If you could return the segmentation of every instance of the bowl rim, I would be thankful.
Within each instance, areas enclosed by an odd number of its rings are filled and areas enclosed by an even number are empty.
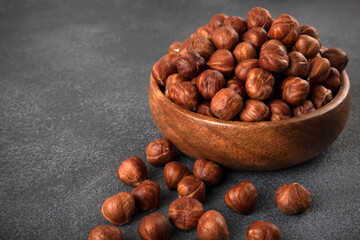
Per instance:
[[[159,87],[155,80],[150,74],[150,85],[149,87],[153,88],[155,94],[157,94],[160,99],[174,108],[174,110],[179,111],[193,119],[199,120],[214,124],[218,124],[232,126],[277,126],[281,125],[294,124],[308,120],[317,117],[321,116],[331,111],[335,108],[342,103],[349,93],[350,89],[350,82],[347,74],[345,70],[341,74],[341,82],[339,90],[335,97],[326,105],[310,113],[300,116],[282,120],[276,121],[271,121],[249,122],[240,121],[222,120],[217,118],[204,115],[182,108],[166,97]]]

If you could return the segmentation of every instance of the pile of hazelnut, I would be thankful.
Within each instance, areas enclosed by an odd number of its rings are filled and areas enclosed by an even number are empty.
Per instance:
[[[266,9],[256,7],[249,11],[246,20],[237,16],[227,16],[223,14],[217,14],[212,17],[209,23],[199,28],[185,42],[175,42],[171,44],[166,55],[156,62],[152,69],[152,76],[167,97],[183,108],[205,115],[225,120],[233,120],[251,122],[264,121],[268,120],[273,121],[304,115],[324,106],[333,99],[339,89],[341,81],[340,74],[346,67],[348,60],[346,53],[338,48],[327,48],[323,46],[319,38],[319,33],[314,27],[307,25],[299,25],[298,21],[287,14],[283,14],[274,19]]]
[[[147,162],[155,166],[164,166],[163,175],[166,187],[170,190],[176,190],[179,198],[172,202],[168,208],[168,217],[159,213],[152,213],[142,218],[138,227],[138,234],[141,239],[148,240],[167,240],[169,236],[169,222],[178,229],[183,230],[197,229],[197,235],[200,240],[229,240],[229,233],[225,219],[221,213],[215,210],[204,211],[203,203],[206,199],[206,189],[219,183],[223,174],[222,168],[214,162],[202,158],[195,161],[192,174],[187,166],[175,161],[176,152],[171,142],[166,139],[158,139],[150,143],[146,148]],[[121,192],[106,199],[102,204],[101,212],[105,219],[116,225],[123,225],[130,221],[136,207],[141,210],[151,212],[159,207],[161,190],[159,184],[154,181],[148,179],[147,167],[144,161],[137,157],[130,157],[122,162],[117,171],[117,176],[123,183],[136,187],[130,192]],[[303,187],[297,183],[283,185],[276,190],[274,200],[279,210],[285,214],[299,214],[311,206],[311,194]],[[251,181],[244,181],[229,189],[224,197],[224,201],[228,208],[240,214],[249,215],[255,210],[258,194],[257,188]],[[265,221],[256,221],[247,228],[246,235],[246,240],[281,240],[280,230],[272,223]],[[123,235],[121,230],[117,227],[112,225],[99,225],[92,229],[87,239],[92,240],[106,239],[111,240],[121,240]]]

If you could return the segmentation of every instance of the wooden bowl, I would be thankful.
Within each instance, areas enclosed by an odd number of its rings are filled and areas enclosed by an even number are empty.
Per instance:
[[[318,155],[331,145],[341,133],[347,121],[350,110],[350,83],[347,75],[344,70],[341,75],[342,80],[340,88],[334,99],[323,107],[303,116],[279,121],[267,121],[254,123],[231,121],[226,121],[206,116],[186,110],[175,104],[165,96],[154,79],[150,77],[148,98],[151,112],[155,124],[164,137],[168,139],[183,153],[195,159],[204,158],[211,160],[231,169],[247,171],[262,171],[280,169],[300,164]]]

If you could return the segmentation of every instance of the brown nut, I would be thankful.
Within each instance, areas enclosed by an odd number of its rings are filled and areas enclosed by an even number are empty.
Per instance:
[[[272,39],[263,44],[260,51],[259,63],[260,67],[268,71],[273,72],[281,72],[285,70],[288,66],[289,64],[289,58],[287,52],[287,50],[283,43],[277,40]]]
[[[302,35],[306,35],[310,36],[319,40],[319,34],[316,28],[313,27],[308,25],[300,25],[300,34]]]
[[[168,53],[176,53],[178,54],[180,50],[180,48],[182,44],[181,42],[174,42],[169,46],[168,51]]]
[[[169,91],[169,95],[170,99],[183,108],[186,109],[195,111],[196,110],[199,103],[200,95],[195,85],[190,82],[183,82],[179,83],[176,83],[171,85]]]
[[[244,33],[247,31],[247,25],[246,21],[242,18],[237,16],[230,16],[223,22],[223,26],[227,26],[231,27],[238,33],[239,37]]]
[[[167,139],[158,139],[148,144],[146,148],[147,161],[151,164],[155,166],[162,166],[166,164],[171,161],[175,160],[176,154],[176,152],[171,142]]]
[[[245,86],[246,91],[249,98],[260,100],[264,100],[270,97],[271,94],[273,90],[275,82],[275,79],[272,74],[265,70],[261,68],[253,68],[247,75]]]
[[[121,225],[128,223],[131,219],[131,217],[135,209],[135,200],[132,194],[125,192],[121,192],[111,197],[106,199],[102,205],[101,209],[102,215],[103,215],[105,219],[114,224]]]
[[[214,115],[219,118],[225,120],[229,120],[235,117],[241,110],[243,106],[243,100],[241,96],[234,90],[229,88],[225,88],[216,93],[216,95],[212,98],[211,103],[211,110]]]
[[[243,82],[239,80],[234,77],[231,77],[226,83],[226,87],[235,90],[243,99],[247,97],[245,86]]]
[[[145,164],[142,159],[132,156],[122,162],[117,171],[117,177],[124,183],[131,186],[136,186],[140,185],[140,183],[148,178],[146,165]]]
[[[200,93],[203,97],[203,98],[208,100],[210,99],[219,91],[225,86],[225,79],[222,73],[216,70],[213,70],[207,69],[199,75],[198,76],[196,80],[196,85]]]
[[[168,209],[169,213],[169,217],[170,223],[179,229],[184,230],[189,230],[197,226],[198,222],[204,211],[204,210],[203,206],[201,202],[194,198],[180,198],[178,199],[177,199],[171,203]]]
[[[165,165],[164,170],[164,180],[166,185],[169,190],[173,190],[177,188],[178,184],[183,177],[191,174],[188,168],[184,165],[178,162],[174,161]]]
[[[229,50],[225,49],[219,49],[211,56],[207,63],[207,64],[211,69],[220,71],[224,76],[229,76],[233,74],[234,69],[236,62],[235,64],[235,59],[231,52]]]
[[[256,50],[253,45],[247,42],[240,42],[235,48],[233,52],[233,54],[238,63],[239,63],[244,60],[249,59],[255,59],[257,58],[257,54]]]
[[[229,239],[229,235],[228,230],[225,219],[220,213],[214,210],[209,210],[202,215],[198,222],[197,229],[197,235],[199,239],[200,240],[227,240]]]
[[[245,42],[247,42],[251,44],[256,48],[254,49],[260,49],[263,44],[267,41],[268,41],[268,35],[265,29],[260,27],[255,27],[248,30],[248,31],[243,34],[242,39]]]
[[[200,201],[200,202],[204,202],[206,198],[206,191],[204,182],[203,182],[199,179],[193,175],[190,175],[183,177],[178,184],[177,189],[178,194],[180,198],[183,198],[187,197],[194,198]]]
[[[221,49],[226,49],[230,51],[232,51],[238,43],[239,41],[239,36],[237,32],[231,27],[226,26],[222,26],[215,29],[215,30],[212,35],[212,41],[216,48]]]
[[[189,51],[179,55],[177,63],[177,70],[178,72],[182,77],[190,79],[196,76],[203,71],[206,67],[206,63],[204,58],[200,55],[197,53],[193,51]]]
[[[289,58],[289,65],[287,69],[282,73],[287,76],[296,76],[302,78],[306,78],[308,74],[310,67],[310,66],[307,60],[304,56],[304,55],[299,52],[295,51],[293,51],[288,54]]]
[[[176,73],[171,75],[166,79],[165,90],[164,92],[165,96],[169,97],[169,89],[172,84],[177,83],[183,82],[186,80],[183,77]]]
[[[300,105],[305,101],[310,90],[310,86],[308,82],[308,81],[305,80],[298,77],[289,76],[282,83],[282,90],[281,88],[282,96],[283,100],[295,107]]]
[[[246,240],[281,240],[281,234],[279,229],[273,224],[269,222],[263,221],[256,221],[249,226],[246,233]]]
[[[342,50],[338,48],[329,48],[322,53],[322,57],[326,58],[330,61],[331,67],[334,67],[338,69],[339,73],[341,73],[345,68],[348,62],[348,57],[346,53]]]
[[[300,32],[300,28],[298,23],[297,20],[286,14],[283,14],[274,19],[269,31],[268,34],[270,38],[275,39],[282,41],[285,45],[291,45],[296,42]]]
[[[260,7],[255,7],[249,11],[247,17],[247,23],[248,29],[250,29],[256,27],[261,27],[265,29],[267,31],[269,30],[272,24],[272,17],[268,10],[265,9]]]
[[[198,178],[203,181],[206,185],[207,186],[213,186],[217,184],[221,179],[223,174],[222,168],[216,163],[205,159],[197,159],[194,164],[193,171],[194,176]]]
[[[329,89],[334,92],[338,90],[340,86],[340,76],[339,72],[336,68],[332,67],[330,69],[330,73],[327,79],[323,84],[323,86]]]
[[[158,213],[153,213],[149,215],[142,218],[138,227],[138,233],[141,239],[146,240],[168,240],[169,230],[169,223],[166,216],[162,214]]]
[[[240,120],[247,122],[254,122],[263,121],[267,120],[270,116],[270,111],[269,109],[262,101],[249,99],[251,100],[249,100],[245,101],[243,110],[240,113]]]
[[[168,62],[174,67],[176,68],[177,60],[179,56],[178,53],[172,52],[170,53],[169,53],[163,56],[161,59]]]
[[[228,16],[224,14],[215,14],[210,20],[209,24],[209,28],[212,34],[217,28],[218,28],[223,25],[224,21],[226,20]]]
[[[196,35],[199,36],[203,36],[209,39],[210,41],[212,36],[211,31],[209,25],[205,25],[200,27],[199,27],[196,32]]]
[[[122,232],[118,227],[110,225],[99,225],[95,227],[94,227],[90,233],[88,237],[88,240],[122,240],[123,237]]]
[[[278,208],[282,213],[287,214],[297,214],[303,212],[310,207],[311,203],[311,196],[310,192],[298,183],[293,183],[291,184],[287,184],[283,185],[276,190],[274,199]]]
[[[312,102],[314,105],[316,109],[320,108],[328,103],[332,100],[332,93],[330,89],[328,89],[321,85],[318,85],[311,87],[310,91],[309,98]]]
[[[198,106],[197,113],[207,116],[211,117],[215,117],[211,111],[210,102],[211,101],[204,101]]]
[[[284,101],[280,99],[276,99],[271,101],[267,104],[270,110],[270,120],[272,121],[276,121],[291,118],[291,109],[288,104]]]
[[[156,210],[159,206],[160,194],[160,185],[155,182],[151,180],[145,180],[138,186],[131,191],[131,194],[134,196],[135,200],[136,207],[144,211],[152,211]]]
[[[172,74],[176,73],[176,67],[175,67],[169,62],[161,59],[155,63],[152,69],[152,75],[154,79],[160,86],[164,86],[167,78],[169,76]]]
[[[316,110],[312,102],[308,100],[305,100],[303,104],[297,107],[292,109],[293,116],[296,117],[301,116],[314,111]]]
[[[248,72],[255,68],[259,68],[260,67],[258,61],[258,59],[246,59],[237,64],[237,65],[235,68],[235,74],[236,78],[245,83]]]
[[[201,56],[206,60],[210,58],[210,56],[216,51],[215,47],[212,43],[207,37],[203,36],[195,36],[195,37],[187,39],[182,45],[180,48],[180,52],[179,53],[180,55],[186,52],[191,51],[197,52]]]
[[[244,181],[236,185],[229,190],[226,194],[224,198],[224,200],[227,206],[232,210],[238,213],[242,214],[247,215],[251,214],[254,210],[256,205],[256,203],[258,196],[258,192],[255,186],[252,182],[248,181]]]
[[[309,59],[314,57],[317,53],[318,55],[321,46],[319,41],[317,39],[307,35],[300,35],[295,43],[295,50],[301,53],[307,58]]]
[[[310,68],[308,76],[308,79],[311,85],[321,84],[322,83],[326,81],[330,73],[330,62],[325,58],[314,58],[310,59]]]

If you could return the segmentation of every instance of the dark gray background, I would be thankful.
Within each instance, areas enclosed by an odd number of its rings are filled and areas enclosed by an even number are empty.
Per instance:
[[[8,1],[0,2],[0,225],[0,239],[86,239],[91,229],[99,224],[109,224],[101,215],[100,208],[104,199],[122,191],[130,191],[132,188],[121,183],[116,176],[117,167],[123,160],[132,155],[145,159],[145,148],[148,143],[161,136],[151,118],[147,100],[147,87],[152,65],[162,56],[173,41],[183,41],[198,27],[207,23],[212,15],[216,13],[246,17],[248,10],[257,5],[267,8],[274,17],[288,12],[302,24],[310,24],[316,27],[320,33],[322,42],[328,47],[337,46],[346,51],[350,59],[347,69],[352,85],[352,103],[350,119],[343,133],[327,151],[307,163],[284,170],[268,172],[244,172],[226,171],[224,180],[219,185],[208,190],[207,200],[204,206],[206,210],[216,209],[226,217],[231,239],[245,239],[246,228],[254,221],[262,219],[272,222],[280,228],[284,239],[359,239],[360,230],[359,199],[360,195],[359,130],[360,99],[359,94],[360,33],[359,1],[271,1],[267,2],[253,1],[173,1],[169,2],[151,1]],[[309,210],[297,216],[286,216],[278,211],[273,201],[274,192],[281,184],[299,182],[313,194],[313,204]],[[255,212],[248,216],[239,215],[229,210],[222,201],[227,189],[244,180],[253,180],[259,191],[259,199]],[[156,212],[167,214],[167,207],[177,196],[176,192],[170,192],[165,188],[161,169],[148,165],[149,177],[162,185],[161,206]],[[124,234],[124,239],[137,239],[137,227],[141,219],[147,213],[136,211],[130,223],[120,227]],[[196,231],[179,231],[171,226],[171,239],[196,239]],[[192,169],[193,160],[181,154],[178,159]]]

